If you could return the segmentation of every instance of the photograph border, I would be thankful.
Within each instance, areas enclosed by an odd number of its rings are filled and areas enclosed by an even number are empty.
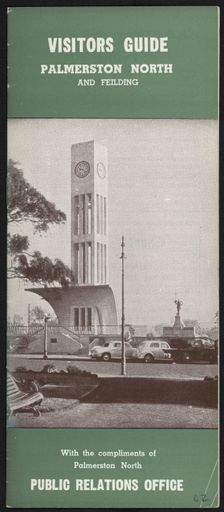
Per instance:
[[[4,0],[4,6],[1,7],[1,35],[4,51],[0,56],[1,72],[2,76],[1,83],[1,99],[2,97],[1,122],[0,129],[2,142],[1,149],[2,162],[7,163],[6,135],[7,115],[6,109],[7,91],[7,75],[6,68],[7,44],[6,39],[7,27],[6,29],[7,18],[6,11],[7,7],[34,7],[81,6],[85,8],[92,6],[122,6],[126,7],[133,6],[168,6],[205,6],[214,5],[213,1],[193,1],[191,2],[184,0],[180,2],[165,1],[131,0],[133,1],[117,0],[111,1],[105,0],[101,1],[81,0],[62,3],[62,0],[35,0],[11,0],[13,1]],[[223,40],[224,25],[223,21],[224,17],[224,10],[222,0],[217,0],[214,4],[220,7],[220,20],[221,24],[220,47],[221,56],[220,61],[220,151],[220,239],[220,311],[222,308],[224,296],[223,289],[223,244],[224,236],[223,209],[224,185],[223,164],[224,160],[223,153],[224,134],[223,115],[224,110],[223,79],[224,71],[223,58],[224,38]],[[5,482],[5,466],[6,452],[5,447],[6,433],[4,420],[6,411],[5,390],[6,362],[6,351],[2,349],[2,356],[0,360],[0,380],[2,393],[0,398],[3,412],[3,420],[1,423],[1,450],[0,454],[1,466],[1,482]],[[6,259],[5,253],[6,241],[6,172],[0,173],[1,199],[0,207],[1,211],[1,237],[0,241],[1,259],[3,269],[5,269]],[[2,334],[5,340],[6,328],[6,281],[4,278],[1,282],[0,295]],[[220,370],[220,421],[222,425],[224,417],[223,402],[222,398],[224,389],[222,372]],[[7,511],[5,497],[5,486],[3,483],[0,495],[0,502],[1,510]],[[223,484],[220,487],[220,506],[214,510],[221,510],[224,505],[224,497]],[[221,346],[220,355],[220,369],[224,367],[223,349]],[[220,336],[222,336],[223,330],[223,315],[220,316]],[[223,436],[222,429],[220,429],[221,440],[221,449],[223,449]],[[89,511],[94,509],[84,509],[74,508],[73,510]],[[220,465],[223,469],[223,458]],[[223,483],[223,472],[220,476]],[[116,507],[110,510],[120,510]],[[147,510],[138,508],[132,510]],[[3,270],[3,277],[5,277],[5,270]],[[25,510],[17,508],[11,510]],[[164,510],[160,508],[155,509],[159,511]],[[190,511],[199,509],[186,509]]]

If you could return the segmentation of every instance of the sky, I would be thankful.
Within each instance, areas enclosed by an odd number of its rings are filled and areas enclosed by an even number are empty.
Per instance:
[[[125,236],[125,318],[127,323],[152,326],[161,323],[173,323],[175,312],[174,298],[183,300],[182,317],[186,319],[196,319],[203,325],[212,325],[218,305],[218,122],[214,120],[199,120],[105,119],[10,119],[8,130],[8,156],[19,163],[26,179],[67,215],[67,223],[49,229],[46,234],[34,235],[31,226],[20,227],[20,234],[29,234],[32,249],[38,250],[52,258],[59,257],[70,266],[70,199],[71,144],[94,139],[108,148],[109,176],[108,180],[109,262],[109,282],[114,292],[119,318],[121,305],[121,236]],[[50,311],[46,303],[34,294],[24,291],[24,282],[10,280],[8,291],[8,316],[13,317],[14,313],[22,315],[26,324],[28,304],[46,306],[46,310]]]

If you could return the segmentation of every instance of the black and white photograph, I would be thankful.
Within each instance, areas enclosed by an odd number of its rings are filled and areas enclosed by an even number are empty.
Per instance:
[[[203,119],[12,119],[8,123],[8,305],[7,333],[8,355],[7,407],[9,427],[51,428],[218,428],[218,412],[219,349],[218,342],[218,121]]]

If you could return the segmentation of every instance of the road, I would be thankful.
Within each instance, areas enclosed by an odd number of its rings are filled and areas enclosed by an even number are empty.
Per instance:
[[[58,356],[54,358],[50,357],[47,361],[36,357],[31,359],[29,355],[10,354],[8,357],[8,367],[10,371],[14,371],[18,367],[24,367],[35,370],[40,370],[47,364],[54,364],[58,370],[64,369],[68,366],[74,366],[98,375],[121,375],[121,365],[119,361],[110,362],[92,361],[87,358],[83,360],[70,358],[68,356],[60,360]],[[128,376],[145,376],[152,377],[177,378],[194,378],[215,377],[218,373],[218,366],[211,364],[183,364],[157,363],[149,364],[134,362],[128,362],[126,368]]]

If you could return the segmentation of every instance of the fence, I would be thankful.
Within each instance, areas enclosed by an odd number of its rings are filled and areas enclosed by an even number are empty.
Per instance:
[[[121,335],[121,324],[111,325],[110,324],[104,325],[81,326],[77,328],[73,325],[63,325],[61,324],[51,325],[49,321],[47,324],[48,328],[48,331],[52,331],[59,329],[66,329],[71,333],[79,337],[83,336],[96,335]],[[20,325],[8,324],[7,329],[7,334],[14,336],[25,336],[29,335],[32,336],[37,334],[44,330],[44,324],[38,323],[39,324],[27,325]],[[125,324],[125,332],[130,334],[130,336],[146,336],[147,332],[147,326],[143,325],[135,325]]]
[[[47,351],[50,353],[61,353],[74,354],[84,350],[94,338],[98,336],[121,337],[121,325],[101,325],[82,328],[77,329],[73,326],[55,325],[50,325],[50,322],[44,322],[44,324],[32,325],[8,325],[7,333],[8,345],[8,351],[14,353],[42,353]],[[125,336],[126,340],[146,335],[146,326],[135,326],[125,325]]]

